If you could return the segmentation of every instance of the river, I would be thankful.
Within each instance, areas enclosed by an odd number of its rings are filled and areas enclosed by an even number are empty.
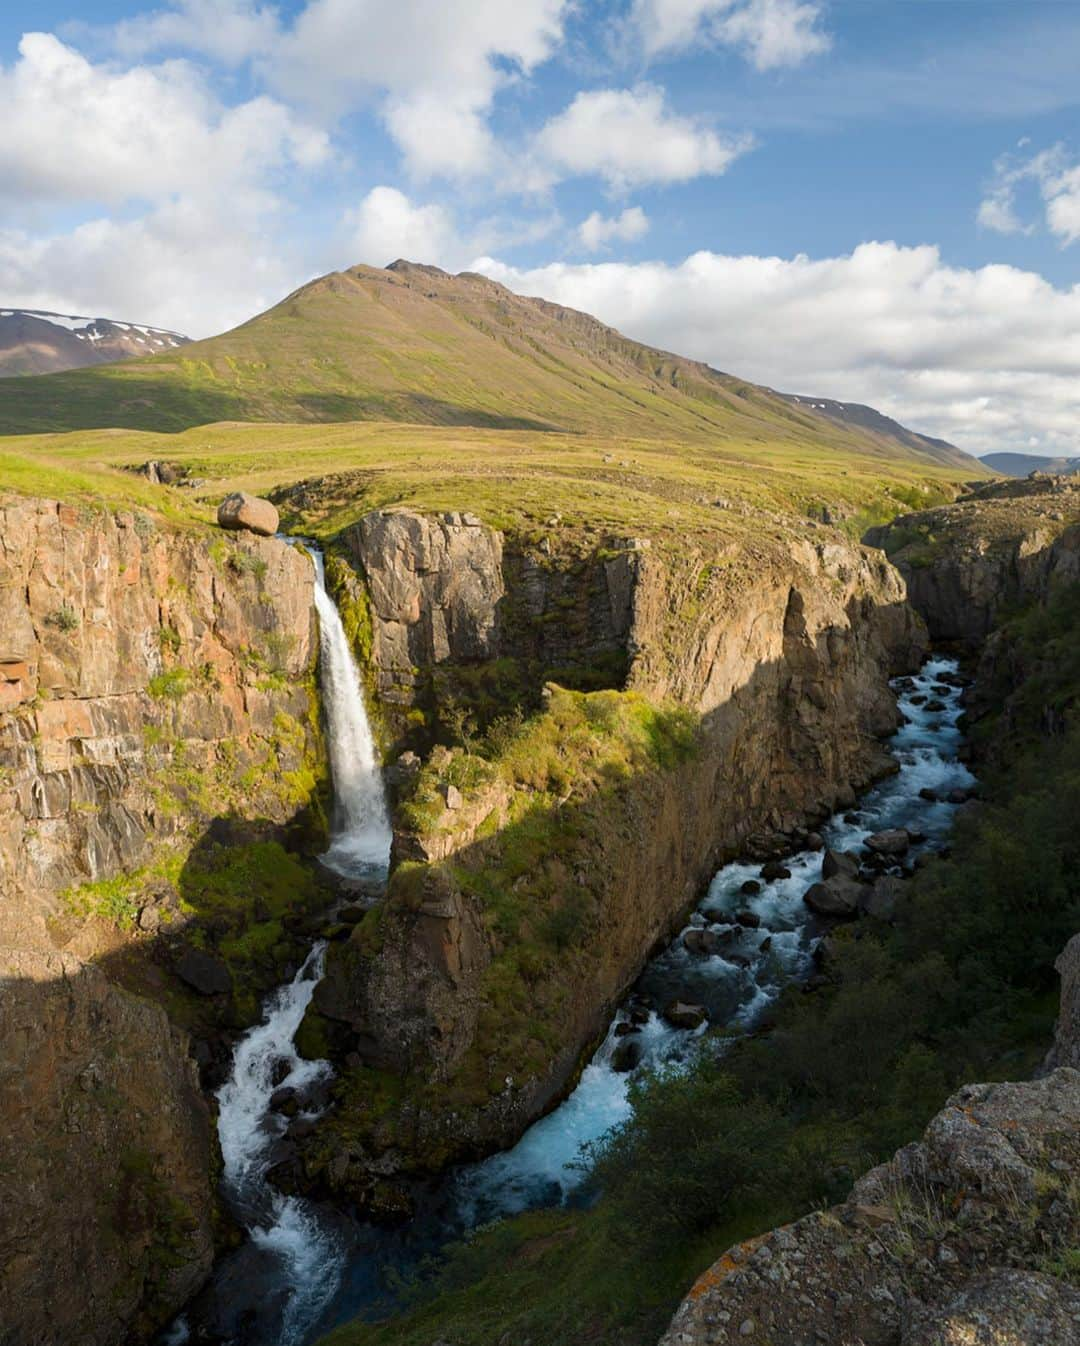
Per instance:
[[[451,1173],[425,1195],[411,1224],[390,1232],[355,1222],[337,1209],[276,1192],[265,1176],[288,1122],[269,1107],[275,1089],[292,1086],[316,1100],[301,1120],[317,1118],[319,1089],[331,1077],[328,1063],[301,1061],[291,1042],[321,972],[325,948],[317,942],[294,979],[267,999],[263,1021],[237,1042],[231,1076],[218,1094],[224,1193],[231,1212],[248,1234],[243,1246],[220,1261],[209,1288],[162,1340],[234,1346],[308,1346],[335,1324],[356,1316],[377,1317],[394,1307],[387,1269],[406,1272],[445,1241],[499,1216],[571,1200],[584,1175],[576,1163],[582,1147],[629,1117],[628,1086],[634,1072],[688,1060],[709,1027],[753,1028],[787,984],[811,974],[816,944],[835,923],[813,915],[802,896],[821,875],[821,851],[806,849],[783,859],[784,874],[767,882],[758,864],[736,862],[719,869],[688,926],[645,970],[567,1100],[528,1130],[514,1148]],[[904,827],[922,836],[905,860],[945,843],[956,811],[948,793],[970,789],[975,779],[958,759],[960,698],[955,662],[934,656],[914,677],[895,680],[904,723],[889,743],[899,769],[819,829],[824,843],[835,850],[856,850],[876,831]],[[360,680],[316,554],[323,686],[335,797],[332,840],[323,861],[343,874],[370,878],[386,875],[391,832]],[[709,1019],[696,1029],[676,1029],[658,1010],[676,999],[706,1007]],[[709,933],[711,953],[691,952],[683,936],[694,930]],[[636,1064],[627,1071],[626,1044],[632,1041]]]

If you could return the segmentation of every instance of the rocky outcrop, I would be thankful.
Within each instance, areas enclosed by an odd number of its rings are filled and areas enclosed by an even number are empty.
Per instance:
[[[558,865],[565,902],[586,901],[592,914],[586,928],[545,973],[562,988],[558,997],[529,995],[536,1033],[511,1064],[480,1046],[479,1024],[491,1031],[496,963],[507,953],[496,918],[454,881],[455,868],[490,873],[499,847],[529,807],[529,786],[516,793],[500,778],[454,801],[424,836],[396,836],[396,854],[429,862],[394,885],[376,930],[367,922],[333,952],[315,1006],[338,1027],[341,1057],[400,1074],[406,1086],[389,1135],[363,1141],[340,1113],[334,1120],[333,1165],[355,1193],[365,1174],[431,1170],[455,1158],[509,1144],[569,1086],[581,1058],[657,942],[669,936],[715,866],[757,834],[773,836],[824,816],[893,764],[879,740],[898,723],[887,676],[916,666],[924,651],[925,630],[904,600],[903,583],[883,558],[856,546],[792,539],[773,549],[744,542],[711,554],[690,538],[678,549],[628,548],[610,570],[604,560],[577,570],[586,588],[600,572],[608,592],[593,638],[602,643],[621,635],[628,672],[625,685],[652,705],[673,701],[691,709],[699,726],[697,749],[679,764],[616,781],[601,798],[576,797],[570,780],[560,808],[558,854],[536,854],[535,867]],[[439,564],[428,570],[414,558],[447,552],[409,518],[382,516],[366,528],[399,541],[392,583],[365,552],[374,609],[389,628],[375,645],[401,659],[409,631],[425,643],[431,630],[484,632],[485,651],[506,650],[500,614],[525,602],[517,588],[522,569],[497,571],[498,540],[473,523],[449,525],[476,533],[468,555],[486,557],[481,584],[474,564],[463,579],[482,606],[471,626],[454,604],[460,596]],[[443,602],[445,621],[424,613],[426,600]],[[360,1077],[349,1097],[363,1096]],[[391,626],[406,610],[414,619]]]
[[[535,692],[547,670],[595,669],[598,663],[615,655],[615,681],[624,673],[640,552],[631,540],[603,555],[560,555],[515,543],[470,514],[451,512],[429,517],[403,508],[369,513],[342,536],[348,554],[367,579],[373,630],[373,657],[379,696],[386,702],[407,706],[422,700],[433,672],[502,658],[531,668]]]
[[[145,516],[99,513],[46,501],[12,500],[0,503],[0,916],[0,941],[53,948],[48,922],[65,914],[56,894],[72,885],[111,877],[144,864],[157,845],[228,809],[243,774],[250,773],[241,812],[284,822],[295,810],[295,800],[282,795],[283,776],[303,765],[305,722],[311,708],[306,681],[315,652],[311,563],[284,543],[243,537],[214,549],[204,536],[160,530]],[[301,733],[284,733],[285,719]]]
[[[233,492],[223,500],[218,508],[217,519],[220,527],[230,530],[247,530],[259,535],[270,537],[277,533],[279,517],[276,507],[268,500],[253,496],[246,492]]]
[[[211,1264],[212,1140],[187,1041],[159,1006],[120,989],[108,978],[121,975],[172,1004],[185,993],[152,959],[158,942],[179,937],[190,914],[163,878],[170,905],[127,909],[121,884],[136,871],[180,865],[225,816],[283,828],[308,801],[314,783],[310,680],[315,650],[311,562],[279,541],[167,529],[142,515],[10,497],[0,501],[0,1095],[4,1121],[0,1189],[0,1343],[42,1346],[146,1340],[198,1286]],[[222,991],[203,965],[201,992]]]
[[[884,548],[905,577],[910,600],[927,622],[934,641],[959,641],[974,649],[991,633],[999,612],[1031,600],[1044,598],[1053,582],[1080,580],[1080,477],[1042,477],[978,487],[951,505],[902,517],[867,534],[866,542]]]
[[[1080,1071],[1063,1069],[1029,1083],[970,1085],[959,1091],[930,1123],[923,1138],[862,1178],[845,1204],[731,1248],[698,1281],[676,1313],[661,1346],[718,1346],[760,1342],[775,1346],[800,1346],[813,1341],[869,1346],[951,1346],[955,1343],[1023,1342],[1027,1346],[1052,1346],[1080,1339],[1080,1294],[1064,1280],[1063,1266],[1080,1238],[1080,1213],[1072,1186],[1080,1159]]]
[[[210,1121],[183,1035],[173,1028],[161,1008],[116,988],[102,972],[69,954],[0,948],[0,1101],[4,1130],[0,1188],[0,1341],[5,1346],[108,1346],[145,1339],[184,1304],[208,1273],[213,1258]]]

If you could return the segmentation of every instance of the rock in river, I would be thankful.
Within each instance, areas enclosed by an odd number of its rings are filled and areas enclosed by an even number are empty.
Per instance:
[[[837,874],[813,885],[804,893],[804,901],[811,909],[819,914],[836,917],[851,917],[857,914],[867,891],[868,886],[845,874]]]
[[[688,1029],[695,1029],[707,1020],[707,1012],[704,1006],[697,1004],[691,1004],[677,1000],[668,1004],[664,1009],[663,1014],[668,1023],[677,1028]]]

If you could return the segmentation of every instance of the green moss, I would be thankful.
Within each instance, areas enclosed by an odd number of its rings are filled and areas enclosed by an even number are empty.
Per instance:
[[[178,667],[164,671],[152,677],[148,685],[149,694],[156,700],[180,700],[191,690],[192,676],[188,670]]]

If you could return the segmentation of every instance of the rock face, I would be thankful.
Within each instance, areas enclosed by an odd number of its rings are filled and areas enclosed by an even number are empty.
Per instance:
[[[411,704],[418,696],[421,679],[441,665],[509,658],[550,666],[583,663],[617,652],[625,655],[632,618],[632,604],[640,554],[630,546],[616,555],[571,565],[511,546],[501,534],[466,512],[426,516],[404,508],[371,513],[344,534],[345,545],[368,581],[374,637],[373,655],[380,698],[390,703]]]
[[[67,954],[25,951],[0,948],[0,1106],[4,1120],[3,1161],[0,1168],[0,1341],[6,1346],[63,1346],[75,1342],[98,1346],[145,1339],[192,1295],[208,1272],[212,1261],[211,1123],[184,1040],[159,1007],[119,990],[98,970]]]
[[[719,1346],[756,1341],[774,1346],[798,1346],[815,1341],[883,1346],[993,1346],[1008,1341],[1033,1346],[1055,1346],[1080,1339],[1080,1295],[1062,1279],[1045,1274],[1043,1268],[1075,1247],[1080,1233],[1080,1212],[1068,1188],[1080,1163],[1080,1071],[1060,1069],[1040,1080],[1016,1084],[970,1085],[959,1091],[930,1123],[923,1138],[860,1179],[847,1203],[730,1249],[699,1280],[676,1313],[661,1346]]]
[[[211,1259],[211,1134],[185,1038],[160,1008],[112,985],[102,969],[137,939],[153,942],[162,919],[156,907],[144,907],[130,932],[74,911],[64,891],[130,873],[168,853],[182,858],[223,812],[285,824],[298,810],[291,780],[308,762],[309,679],[315,651],[311,563],[278,541],[169,532],[145,517],[11,497],[0,501],[0,1086],[4,1126],[0,1178],[0,1342],[7,1346],[146,1340],[200,1284]],[[196,950],[188,972],[208,996],[223,990],[222,968]]]
[[[1055,963],[1055,967],[1061,977],[1061,997],[1059,1017],[1055,1033],[1055,1042],[1047,1060],[1046,1069],[1052,1069],[1062,1065],[1080,1069],[1080,933],[1071,939]]]
[[[234,492],[224,499],[219,507],[217,517],[220,527],[231,530],[247,530],[262,536],[272,537],[277,531],[279,523],[278,511],[270,501],[242,492]]]
[[[399,1115],[393,1140],[373,1154],[354,1141],[340,1147],[333,1162],[340,1170],[421,1171],[510,1142],[566,1088],[580,1059],[657,941],[672,934],[709,873],[754,833],[786,831],[827,813],[893,764],[878,739],[898,723],[886,677],[917,665],[925,647],[924,628],[905,602],[902,581],[884,559],[856,546],[791,540],[770,552],[742,543],[711,558],[689,543],[674,551],[629,546],[613,561],[574,562],[582,611],[599,614],[586,639],[596,649],[622,639],[629,689],[690,707],[701,717],[701,749],[679,767],[620,783],[616,822],[594,830],[587,854],[560,861],[597,895],[598,912],[588,931],[588,950],[569,952],[557,965],[567,984],[558,1023],[545,1024],[544,1037],[562,1044],[557,1051],[539,1048],[544,1062],[490,1083],[480,1106],[461,1102],[454,1083],[467,1066],[488,995],[485,979],[496,946],[480,903],[458,891],[448,865],[483,864],[483,838],[521,803],[502,779],[470,795],[428,834],[397,833],[394,854],[428,864],[380,913],[377,957],[371,955],[367,928],[333,949],[315,1007],[344,1033],[341,1052],[424,1085],[424,1104]],[[510,549],[487,530],[468,522],[419,525],[412,516],[397,514],[365,520],[355,537],[371,587],[376,657],[395,660],[389,681],[398,686],[404,659],[431,652],[434,631],[453,653],[469,648],[494,656],[512,648],[502,614],[520,612],[530,600],[529,567],[505,564]],[[448,574],[448,556],[463,547],[468,574]],[[548,575],[543,593],[559,592],[571,577]],[[701,575],[713,577],[703,596]]]
[[[900,518],[867,534],[867,542],[885,549],[905,577],[911,602],[926,620],[934,641],[957,641],[975,647],[990,634],[999,611],[1045,595],[1052,581],[1080,579],[1080,477],[1047,477],[982,486],[948,506]]]
[[[277,541],[243,538],[218,555],[203,538],[158,531],[146,517],[99,514],[46,501],[0,500],[0,940],[52,948],[46,922],[63,914],[54,895],[71,885],[113,876],[144,864],[156,842],[173,837],[198,820],[203,802],[219,812],[224,799],[199,800],[196,785],[224,768],[234,782],[275,753],[274,775],[300,767],[309,698],[305,682],[316,650],[310,562]],[[289,815],[269,774],[265,786],[252,789],[251,810],[282,821]],[[281,737],[281,715],[301,729],[298,745]]]

